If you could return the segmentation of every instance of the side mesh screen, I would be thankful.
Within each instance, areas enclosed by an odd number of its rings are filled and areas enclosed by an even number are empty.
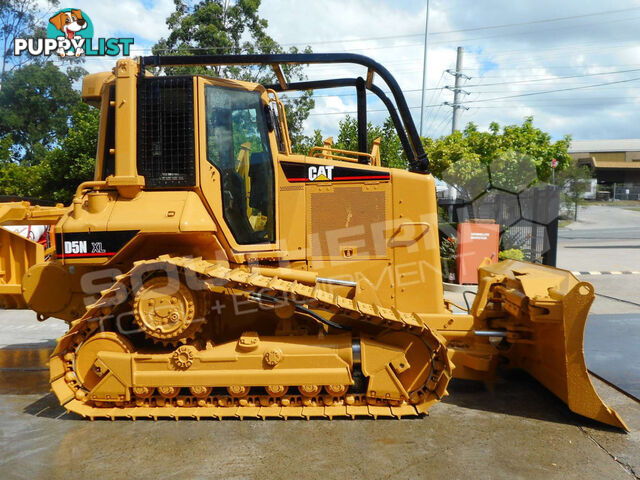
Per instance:
[[[160,77],[142,79],[138,86],[137,151],[137,164],[138,174],[144,176],[147,187],[182,187],[195,185],[195,167],[194,112],[193,77]]]

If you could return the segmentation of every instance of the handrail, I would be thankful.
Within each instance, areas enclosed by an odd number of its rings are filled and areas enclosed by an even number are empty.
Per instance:
[[[281,123],[281,127],[285,149],[285,154],[291,154],[291,143],[285,109],[276,92],[272,89],[267,89],[266,91],[270,102],[275,103],[278,111],[278,119]],[[268,96],[273,94],[273,97]]]
[[[330,147],[324,146],[315,146],[311,148],[309,155],[318,158],[320,157],[329,158],[340,160],[344,160],[358,163],[360,159],[356,158],[351,158],[330,153],[323,153],[327,151],[339,153],[349,154],[353,155],[357,157],[366,157],[370,158],[373,164],[374,159],[373,155],[368,153],[358,152]]]

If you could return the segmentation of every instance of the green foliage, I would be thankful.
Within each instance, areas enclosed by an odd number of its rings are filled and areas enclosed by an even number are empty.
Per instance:
[[[509,260],[507,259],[516,260],[520,260],[518,261],[524,260],[525,255],[523,251],[519,249],[514,248],[501,251],[498,253],[499,260]]]
[[[8,136],[0,140],[0,194],[5,195],[32,196],[36,196],[39,188],[42,165],[30,166],[21,166],[11,160],[11,148],[12,144],[11,137]]]
[[[591,173],[587,167],[581,166],[573,163],[557,175],[557,182],[563,189],[563,200],[568,210],[572,210],[574,221],[577,220],[578,206],[584,202],[583,194],[587,192],[590,187],[588,182],[591,177]]]
[[[309,155],[311,149],[315,146],[323,146],[323,137],[321,131],[315,128],[313,136],[303,136],[298,142],[293,144],[292,148],[293,152],[298,154],[305,155]]]
[[[382,166],[403,169],[408,169],[408,160],[406,156],[392,120],[389,116],[383,124],[379,132],[371,132],[375,139],[378,136],[382,137],[380,146]]]
[[[11,137],[0,140],[0,190],[0,194],[36,197],[65,203],[69,203],[77,186],[82,182],[93,178],[97,145],[99,118],[99,110],[79,102],[73,109],[68,132],[55,148],[45,154],[44,159],[36,165],[20,165],[12,160],[6,153],[11,143]]]
[[[39,196],[61,202],[68,203],[72,198],[77,186],[84,181],[93,179],[97,147],[99,123],[99,110],[80,102],[73,109],[70,127],[68,133],[60,142],[59,146],[48,152],[42,165]]]
[[[3,165],[11,161],[12,153],[11,148],[13,144],[13,139],[11,135],[8,135],[3,138],[0,138],[0,165]]]
[[[549,181],[551,174],[551,163],[554,158],[558,161],[556,173],[562,170],[572,163],[568,151],[570,137],[566,136],[561,140],[552,143],[550,135],[533,126],[533,117],[529,117],[520,125],[509,125],[502,128],[494,121],[487,132],[480,132],[475,124],[469,123],[463,132],[458,131],[436,140],[425,138],[423,143],[430,160],[430,167],[435,176],[460,185],[465,185],[470,182],[486,181],[490,180],[493,185],[498,185],[507,189],[523,188],[533,180]]]
[[[445,236],[441,230],[439,238],[440,242],[440,252],[443,281],[454,281],[456,276],[457,248],[457,241],[454,235],[449,236]]]
[[[266,33],[267,21],[258,15],[260,0],[204,0],[198,1],[174,0],[175,10],[167,19],[167,24],[170,29],[169,37],[160,39],[152,49],[154,54],[178,54],[183,55],[206,54],[239,54],[282,53],[286,52],[275,40]],[[187,67],[167,69],[168,74],[203,74],[267,84],[277,83],[277,79],[270,66],[222,66],[218,67]],[[315,104],[312,91],[306,91],[295,97],[286,97],[282,100],[286,108],[287,120],[293,145],[298,149],[297,144],[304,141],[302,133],[304,121]],[[282,71],[288,80],[302,80],[306,78],[301,65],[282,65]],[[288,53],[299,53],[297,47],[291,47]],[[307,47],[305,53],[312,51]]]
[[[0,0],[0,86],[4,82],[6,73],[29,63],[39,61],[39,57],[32,57],[28,55],[22,55],[17,57],[13,55],[13,44],[16,38],[41,38],[45,36],[46,29],[43,25],[43,21],[37,15],[43,3],[36,0]],[[58,0],[47,0],[48,5],[54,7],[58,5]]]
[[[285,111],[287,120],[287,124],[289,128],[289,133],[292,145],[292,149],[297,149],[297,145],[306,141],[306,138],[303,133],[304,126],[304,122],[308,117],[310,112],[315,106],[315,102],[312,91],[301,92],[301,95],[296,97],[283,97],[282,101],[285,107]]]
[[[429,159],[431,172],[437,177],[442,178],[443,174],[454,164],[465,158],[468,162],[480,161],[480,155],[472,150],[471,146],[468,145],[462,132],[456,131],[450,135],[434,140],[430,138],[422,138],[424,148],[428,155]]]
[[[501,233],[499,246],[500,252],[515,250],[522,252],[523,258],[532,259],[531,241],[531,234],[524,230],[516,228],[509,228]]]
[[[43,64],[31,64],[7,73],[0,92],[0,140],[11,134],[14,143],[11,149],[13,159],[25,165],[34,165],[41,161],[47,151],[54,147],[62,137],[66,135],[68,128],[68,121],[73,107],[80,102],[80,95],[72,86],[73,79],[79,72],[74,69],[70,78],[50,61]]]
[[[440,252],[441,258],[446,259],[455,259],[457,255],[457,242],[455,237],[451,236],[445,237],[447,236],[440,236]]]

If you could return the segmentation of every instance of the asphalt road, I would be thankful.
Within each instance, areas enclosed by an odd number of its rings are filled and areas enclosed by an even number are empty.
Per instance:
[[[585,240],[591,243],[602,240],[606,241],[619,240],[633,240],[634,242],[628,246],[624,245],[617,248],[640,248],[640,227],[622,227],[618,225],[609,229],[596,228],[575,230],[567,229],[561,229],[559,232],[559,240]],[[607,248],[615,248],[613,245]]]
[[[640,314],[595,314],[589,316],[586,328],[584,345],[587,367],[595,373],[640,400],[640,361],[638,361],[638,348],[640,344]]]
[[[640,212],[627,209],[622,207],[608,206],[586,206],[579,207],[578,216],[578,222],[571,224],[567,227],[559,230],[559,241],[568,240],[586,240],[591,242],[601,240],[605,240],[607,244],[611,244],[618,240],[635,240],[636,248],[640,248]]]

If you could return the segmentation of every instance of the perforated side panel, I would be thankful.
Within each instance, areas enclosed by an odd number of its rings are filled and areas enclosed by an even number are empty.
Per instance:
[[[138,90],[137,149],[137,163],[138,173],[143,176],[147,187],[179,187],[195,185],[195,151],[193,97],[193,77],[159,77],[141,79]]]
[[[361,258],[386,256],[385,226],[386,212],[386,200],[384,191],[363,191],[362,186],[349,186],[341,187],[335,186],[333,191],[324,192],[320,191],[309,193],[310,200],[309,223],[311,251],[312,256],[316,258],[333,257],[345,258],[343,250],[349,247],[355,247],[354,257]]]

